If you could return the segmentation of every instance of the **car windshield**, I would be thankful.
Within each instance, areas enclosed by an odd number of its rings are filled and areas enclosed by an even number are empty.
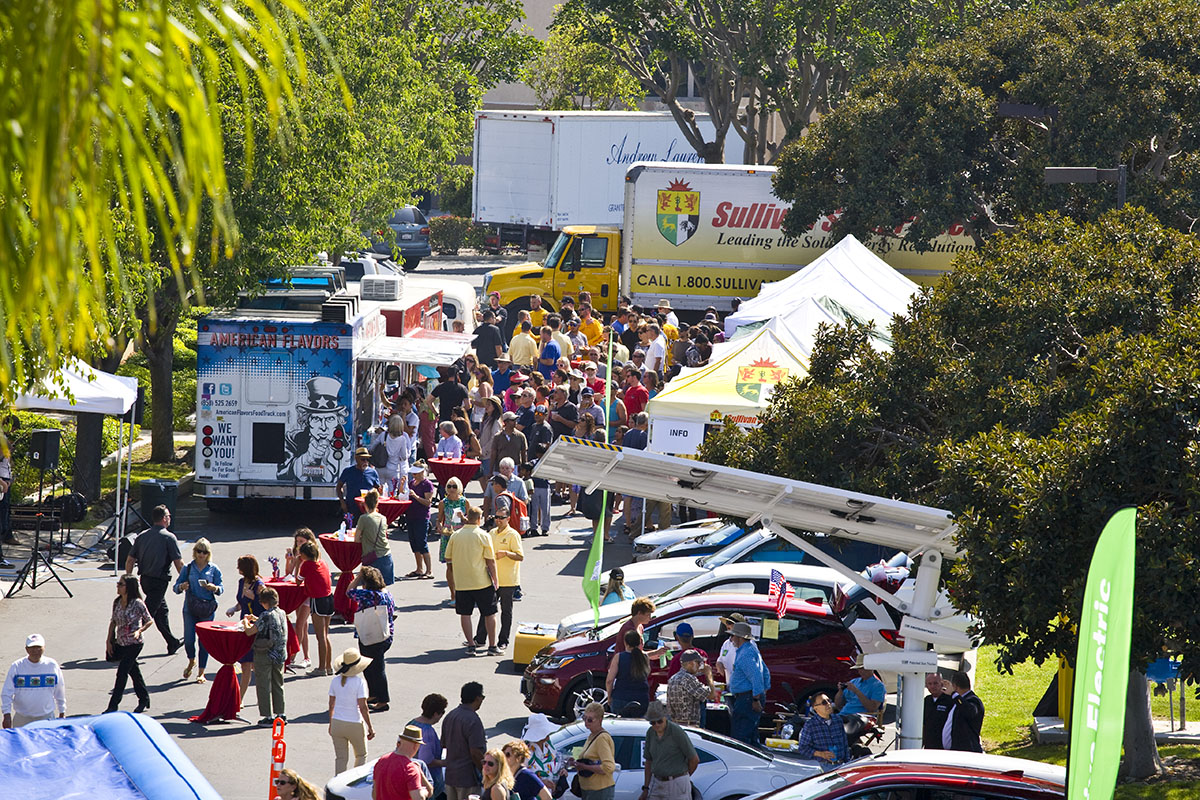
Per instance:
[[[570,235],[565,233],[561,233],[550,249],[543,263],[544,267],[552,269],[556,268],[571,239]]]
[[[710,570],[728,563],[734,562],[750,548],[764,539],[766,535],[761,529],[751,535],[739,537],[715,553],[697,560],[697,564],[703,568]]]
[[[741,533],[742,529],[737,525],[727,525],[717,529],[700,539],[700,544],[707,546],[721,546],[732,537]]]

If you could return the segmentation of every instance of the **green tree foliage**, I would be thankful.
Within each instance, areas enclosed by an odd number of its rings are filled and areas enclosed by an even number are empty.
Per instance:
[[[963,29],[1021,3],[968,0],[956,3],[869,0],[859,3],[833,3],[822,0],[749,0],[733,3],[714,3],[701,0],[568,0],[557,13],[556,25],[577,26],[589,39],[612,53],[614,59],[670,110],[690,144],[710,163],[721,163],[730,128],[745,142],[745,163],[772,163],[783,145],[798,138],[814,117],[836,107],[856,80],[877,66],[898,64],[913,47],[958,34]],[[691,74],[716,132],[705,132],[679,97]],[[771,117],[777,118],[782,133],[771,139]]]
[[[283,136],[269,137],[269,104],[263,95],[249,108],[249,130],[258,144],[253,162],[240,157],[243,108],[229,101],[222,106],[224,126],[229,130],[227,163],[231,177],[230,205],[242,231],[241,247],[230,257],[207,251],[200,286],[195,287],[170,279],[170,254],[164,247],[146,281],[153,288],[141,309],[143,345],[153,389],[153,460],[169,459],[174,449],[171,433],[174,335],[181,310],[198,300],[221,306],[267,277],[281,276],[289,266],[310,262],[319,250],[334,254],[366,245],[366,235],[381,228],[388,215],[414,195],[465,169],[455,164],[470,146],[474,112],[484,91],[498,81],[513,79],[535,45],[532,38],[514,29],[522,11],[515,0],[458,3],[418,2],[351,3],[344,0],[325,0],[306,4],[322,38],[304,42],[311,53],[308,84],[296,91],[297,115]],[[220,65],[224,90],[234,91],[229,66],[235,55],[226,51]],[[202,218],[202,230],[213,222]]]
[[[1160,224],[1142,209],[1128,209],[1085,224],[1052,214],[1024,223],[1016,234],[996,235],[933,288],[914,299],[908,316],[893,321],[893,351],[876,353],[861,330],[826,330],[819,339],[809,376],[779,387],[758,429],[745,433],[730,425],[706,443],[701,457],[718,463],[875,493],[950,509],[960,526],[956,542],[966,555],[954,564],[948,585],[958,607],[980,617],[984,636],[999,647],[998,667],[1073,655],[1089,557],[1106,519],[1120,507],[1139,507],[1132,659],[1136,668],[1169,652],[1184,655],[1184,674],[1195,680],[1200,670],[1200,621],[1194,608],[1200,585],[1200,310],[1200,240]],[[1153,756],[1147,712],[1128,717],[1132,739]],[[1135,774],[1151,774],[1154,760],[1148,756]]]
[[[541,52],[526,68],[524,79],[537,96],[539,107],[554,110],[636,110],[645,94],[637,80],[618,63],[610,49],[589,40],[580,24],[564,23],[553,27]]]
[[[999,646],[1000,666],[1074,653],[1073,629],[1082,599],[1088,555],[1110,513],[1126,505],[1139,506],[1138,592],[1135,607],[1134,659],[1141,665],[1160,656],[1163,647],[1184,654],[1189,672],[1200,666],[1200,623],[1192,607],[1200,588],[1200,533],[1200,310],[1200,240],[1161,225],[1141,209],[1112,212],[1086,225],[1053,214],[1025,223],[1018,234],[994,236],[982,250],[964,258],[939,286],[914,298],[909,316],[893,322],[894,350],[881,354],[868,347],[862,330],[825,330],[814,353],[811,375],[779,387],[759,429],[744,433],[730,426],[706,445],[704,456],[719,463],[886,495],[950,509],[961,526],[957,541],[967,555],[955,564],[950,586],[958,606],[981,617],[986,638]]]
[[[1200,7],[1193,3],[1160,3],[1138,0],[1118,5],[1089,4],[1069,13],[1046,10],[1012,14],[968,31],[954,40],[913,55],[902,67],[878,70],[859,84],[849,97],[781,155],[775,191],[795,205],[784,227],[794,232],[822,214],[842,210],[834,233],[863,235],[877,228],[889,229],[915,219],[908,237],[922,243],[954,224],[963,222],[978,241],[999,230],[1011,230],[1019,218],[1058,209],[1080,219],[1093,219],[1116,203],[1114,186],[1043,185],[1044,166],[1129,166],[1129,201],[1146,207],[1167,224],[1190,230],[1200,215],[1200,155],[1197,151],[1197,121],[1200,117]],[[1041,111],[1016,117],[1000,115],[999,102],[1037,106]]]
[[[228,63],[244,99],[251,91],[264,99],[271,124],[287,120],[293,108],[293,90],[305,80],[306,62],[296,40],[308,28],[306,4],[294,0],[242,0],[233,4],[201,0],[147,0],[137,3],[96,3],[83,0],[10,0],[0,4],[0,147],[0,305],[0,398],[9,399],[38,374],[57,368],[69,354],[86,354],[95,338],[107,336],[106,299],[128,302],[127,290],[138,278],[118,255],[126,238],[135,241],[144,256],[150,248],[152,224],[170,245],[170,269],[181,278],[194,259],[202,207],[207,207],[216,248],[223,251],[238,243],[225,172],[226,141],[210,66],[219,49],[239,54]]]

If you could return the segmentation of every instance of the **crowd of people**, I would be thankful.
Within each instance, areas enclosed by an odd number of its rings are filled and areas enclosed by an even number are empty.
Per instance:
[[[673,506],[632,497],[610,498],[608,507],[580,486],[554,484],[531,473],[556,438],[569,434],[638,449],[647,447],[647,403],[682,366],[702,366],[723,336],[717,310],[710,308],[699,325],[682,326],[666,300],[652,310],[625,303],[604,323],[584,293],[550,313],[534,295],[504,341],[505,311],[492,296],[483,312],[472,350],[451,367],[440,369],[438,382],[400,386],[395,372],[381,390],[386,414],[370,446],[359,447],[335,484],[350,535],[362,548],[361,564],[346,595],[355,603],[355,645],[335,656],[329,635],[334,609],[333,577],[313,530],[301,527],[281,560],[272,557],[272,576],[303,586],[305,600],[293,611],[298,652],[288,653],[288,620],[257,556],[248,553],[236,559],[237,585],[225,616],[241,620],[248,646],[238,665],[240,693],[254,683],[261,726],[286,717],[285,671],[330,679],[327,715],[336,773],[367,761],[367,742],[377,737],[373,715],[391,710],[385,658],[396,636],[395,581],[433,579],[432,541],[463,633],[463,655],[502,656],[513,640],[513,604],[521,599],[523,539],[550,533],[552,503],[588,517],[611,540],[610,521],[622,513],[626,534],[672,524]],[[581,716],[589,737],[578,756],[567,760],[548,743],[555,724],[535,713],[520,738],[490,751],[479,712],[485,694],[477,681],[462,685],[459,704],[449,711],[446,697],[431,693],[374,770],[376,800],[444,797],[448,800],[551,800],[565,793],[568,770],[577,773],[583,800],[612,800],[614,746],[603,726],[606,712],[643,716],[652,724],[646,735],[644,799],[683,800],[691,796],[687,778],[699,763],[683,726],[705,726],[708,702],[722,699],[728,706],[732,736],[755,745],[771,679],[748,623],[736,613],[723,620],[728,637],[710,668],[708,654],[693,645],[691,626],[679,624],[661,702],[650,689],[651,662],[669,651],[647,650],[643,629],[656,611],[652,599],[635,597],[616,567],[602,591],[602,602],[634,601],[606,675],[608,707],[592,703]],[[167,506],[151,511],[151,527],[136,537],[117,583],[103,649],[117,670],[107,711],[116,711],[131,680],[139,712],[150,709],[151,695],[137,663],[150,628],[156,627],[170,655],[184,647],[188,661],[181,677],[204,684],[209,658],[195,626],[216,619],[227,585],[206,538],[197,539],[185,564]],[[800,755],[837,765],[849,757],[842,717],[878,714],[885,702],[884,684],[866,669],[832,696],[816,694],[799,737]],[[10,667],[0,698],[6,728],[67,713],[64,676],[37,633],[26,639],[26,656]],[[947,684],[930,679],[925,720],[925,746],[978,750],[983,707],[963,674]],[[457,477],[435,486],[427,459],[477,458],[481,468],[465,483]],[[274,782],[279,798],[312,798],[321,793],[289,769]],[[390,540],[393,524],[413,554],[413,571],[398,577]],[[183,596],[182,636],[175,636],[167,602],[170,591]],[[380,511],[380,501],[393,496],[411,501],[394,524]]]

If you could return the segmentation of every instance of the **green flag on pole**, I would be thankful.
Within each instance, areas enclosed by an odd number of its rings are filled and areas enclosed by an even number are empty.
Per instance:
[[[1116,777],[1121,755],[1129,667],[1134,581],[1136,508],[1126,508],[1115,513],[1106,525],[1096,545],[1088,574],[1079,633],[1071,725],[1067,790],[1068,800],[1110,800],[1114,795]]]
[[[593,540],[585,570],[582,584],[585,595],[589,601],[594,613],[594,625],[598,626],[599,618],[600,593],[601,589],[600,581],[602,569],[602,558],[604,538],[601,531],[602,521],[595,527]]]
[[[594,625],[599,625],[600,583],[602,568],[603,544],[607,534],[608,490],[603,490],[602,494],[600,518],[594,530],[594,536],[582,583],[584,592],[590,603],[594,616]],[[612,358],[613,348],[613,332],[609,328],[608,333],[607,363],[605,383],[604,406],[603,405],[605,441],[611,442],[609,424],[612,417],[611,408],[614,401],[613,392]]]

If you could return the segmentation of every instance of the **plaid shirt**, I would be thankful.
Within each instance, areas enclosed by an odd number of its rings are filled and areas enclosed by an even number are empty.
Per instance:
[[[814,711],[808,718],[800,733],[797,754],[800,758],[813,758],[814,751],[832,751],[835,755],[832,763],[837,764],[847,760],[848,752],[848,745],[841,715],[835,714],[827,720],[823,719]]]
[[[669,718],[680,725],[699,725],[701,704],[704,698],[710,696],[710,690],[693,675],[682,669],[668,680],[666,696]]]

